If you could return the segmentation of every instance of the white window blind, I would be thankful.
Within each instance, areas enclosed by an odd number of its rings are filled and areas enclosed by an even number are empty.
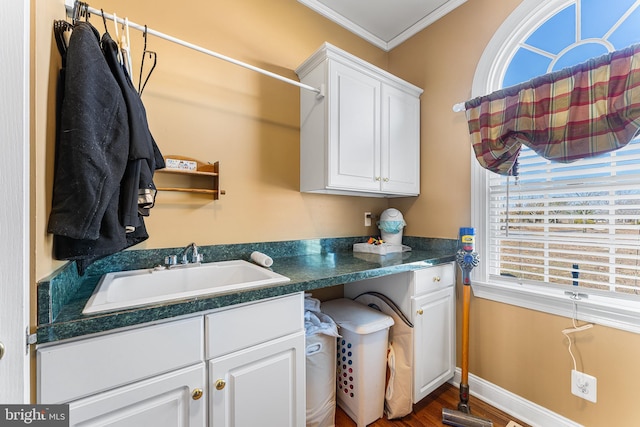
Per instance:
[[[640,294],[640,138],[636,138],[623,149],[598,157],[567,164],[549,162],[525,147],[519,157],[519,176],[507,178],[496,174],[489,174],[489,274],[495,278],[515,277],[520,281],[563,286],[574,286],[630,294]]]

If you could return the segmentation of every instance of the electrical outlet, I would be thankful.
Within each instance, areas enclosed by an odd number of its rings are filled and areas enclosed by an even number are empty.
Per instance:
[[[596,403],[597,399],[597,379],[590,375],[575,370],[571,370],[571,390],[573,394],[577,396],[590,401]]]
[[[371,226],[371,212],[365,212],[364,215],[364,226]]]
[[[519,424],[512,420],[510,420],[508,424],[507,423],[506,427],[523,427],[523,426]]]

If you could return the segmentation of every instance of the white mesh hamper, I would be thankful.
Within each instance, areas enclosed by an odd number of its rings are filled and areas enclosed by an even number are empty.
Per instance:
[[[394,324],[392,318],[380,312],[346,298],[323,302],[322,311],[332,317],[339,327],[339,331],[342,337],[338,338],[337,353],[337,390],[336,395],[337,403],[356,423],[358,427],[364,427],[382,417],[384,408],[386,365],[389,327]]]
[[[323,334],[315,334],[306,337],[306,375],[307,379],[306,396],[306,427],[335,427],[336,386],[335,388],[336,375],[335,362],[336,337]]]

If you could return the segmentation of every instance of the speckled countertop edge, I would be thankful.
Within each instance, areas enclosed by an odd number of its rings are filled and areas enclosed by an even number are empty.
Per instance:
[[[323,239],[207,246],[200,248],[207,262],[235,259],[248,259],[252,251],[257,250],[269,254],[274,260],[272,270],[292,279],[286,283],[273,286],[206,297],[198,297],[159,304],[91,315],[82,315],[82,310],[102,275],[109,272],[153,267],[158,264],[168,255],[175,254],[181,248],[124,251],[94,263],[81,278],[77,275],[74,263],[68,264],[38,283],[38,316],[37,343],[42,344],[91,334],[210,310],[226,306],[298,292],[345,284],[360,280],[403,272],[454,261],[457,240],[453,239],[437,239],[405,236],[402,243],[411,247],[413,251],[382,256],[352,252],[353,244],[365,241],[366,237]]]

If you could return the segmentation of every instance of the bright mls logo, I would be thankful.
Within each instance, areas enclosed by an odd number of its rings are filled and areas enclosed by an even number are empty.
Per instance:
[[[0,427],[28,426],[51,427],[69,427],[69,409],[68,405],[0,405]]]

